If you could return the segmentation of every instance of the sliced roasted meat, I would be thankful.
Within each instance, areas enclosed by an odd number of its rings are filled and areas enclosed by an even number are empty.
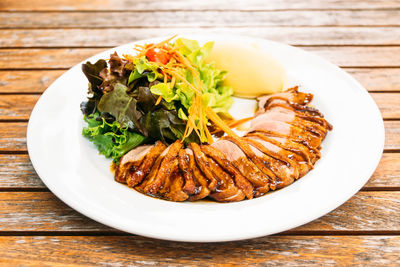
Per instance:
[[[194,157],[193,152],[189,147],[185,149],[181,149],[179,153],[179,167],[183,176],[185,180],[185,184],[183,188],[184,191],[189,194],[189,200],[193,201],[205,198],[210,194],[210,190],[208,188],[208,183],[207,179],[198,168]],[[192,186],[194,182],[194,187]]]
[[[272,153],[261,144],[255,140],[250,137],[243,137],[248,143],[253,151],[264,163],[276,176],[276,184],[274,189],[283,187],[281,185],[289,184],[299,177],[299,174],[297,165],[292,163],[294,162],[287,158],[278,154],[275,155],[275,158],[270,155],[275,153]]]
[[[328,130],[316,123],[301,119],[296,116],[294,112],[283,112],[272,110],[264,113],[254,118],[251,122],[250,128],[253,129],[258,127],[268,121],[281,122],[298,127],[307,132],[317,137],[324,138]]]
[[[166,148],[166,147],[162,142],[158,141],[154,145],[142,152],[146,154],[140,165],[131,165],[127,171],[126,174],[126,181],[129,187],[133,187],[140,183],[149,173],[151,168],[155,162],[156,160]]]
[[[254,153],[252,149],[247,142],[240,138],[226,136],[222,138],[229,141],[237,145],[244,153],[257,167],[257,168],[269,178],[269,187],[273,190],[275,189],[277,182],[276,176],[269,167],[265,165],[263,161]]]
[[[269,191],[269,177],[262,173],[252,161],[250,161],[240,148],[235,144],[227,140],[222,139],[209,146],[202,146],[202,150],[210,157],[211,157],[221,165],[229,165],[225,162],[221,162],[217,161],[220,160],[225,161],[225,157],[232,165],[238,169],[244,178],[251,182],[254,187],[255,195],[256,197],[264,194]],[[237,185],[239,183],[236,181]]]
[[[172,174],[178,170],[178,154],[183,145],[183,143],[179,140],[174,143],[168,147],[168,151],[166,148],[164,156],[162,153],[160,156],[163,156],[162,161],[158,169],[157,173],[152,180],[149,180],[143,188],[143,192],[147,194],[156,195],[159,189],[164,186],[165,181],[167,177],[171,176]]]
[[[185,183],[184,179],[178,169],[177,167],[174,172],[167,176],[165,178],[164,184],[157,194],[161,196],[163,198],[170,201],[180,202],[185,200],[189,197],[187,193],[183,190],[184,183]]]
[[[287,136],[291,137],[292,136],[305,143],[309,144],[310,146],[315,148],[319,147],[323,139],[323,138],[315,135],[305,130],[293,125],[284,122],[278,121],[267,120],[265,121],[258,121],[254,124],[251,124],[249,132],[258,131],[266,131],[274,133],[279,133],[280,135]]]
[[[200,146],[201,148],[206,155],[211,158],[229,174],[233,177],[235,183],[243,192],[248,199],[253,198],[253,190],[254,190],[253,186],[247,179],[251,179],[253,178],[245,178],[239,170],[235,168],[235,167],[227,158],[222,151],[218,150],[211,146],[207,145]],[[264,184],[260,181],[257,182],[263,188],[261,193],[265,193],[269,190],[268,183],[267,179],[265,179]]]
[[[293,169],[296,175],[293,176],[293,178],[297,179],[302,176],[309,171],[312,167],[302,157],[295,153],[284,149],[272,143],[265,139],[261,136],[246,136],[244,139],[261,150],[264,153],[274,158],[283,162],[292,169]],[[261,146],[257,146],[254,142],[261,144]]]
[[[258,113],[262,113],[265,112],[266,108],[272,101],[277,99],[285,101],[289,103],[293,103],[301,105],[306,105],[312,101],[314,95],[310,94],[301,92],[298,91],[298,87],[296,86],[281,93],[277,93],[275,94],[262,96],[256,99],[259,101],[258,104],[259,110],[258,108]]]
[[[185,183],[184,184],[183,190],[190,195],[194,194],[199,190],[196,186],[196,182],[192,171],[192,165],[191,167],[190,157],[186,150],[187,149],[182,149],[179,151],[178,158],[178,164],[180,171],[182,174],[184,178]]]
[[[217,187],[211,192],[210,197],[220,202],[231,202],[243,200],[246,196],[241,189],[236,186],[231,176],[226,172],[212,159],[206,156],[201,150],[200,146],[194,143],[191,143],[191,147],[194,153],[199,168],[209,180],[215,179],[217,182]],[[202,154],[202,158],[197,156]]]
[[[211,171],[211,168],[208,159],[204,153],[201,150],[200,146],[194,143],[190,143],[190,149],[193,151],[195,160],[198,167],[207,179],[208,185],[209,190],[213,192],[214,191],[215,191],[219,184],[218,185],[219,181],[216,178]]]
[[[132,169],[136,169],[140,166],[146,155],[151,149],[155,145],[144,145],[135,148],[131,150],[123,156],[121,158],[115,170],[115,174],[114,176],[116,181],[122,183],[126,183],[127,181],[127,176],[128,170]]]
[[[254,136],[264,140],[280,148],[294,153],[300,156],[308,165],[312,166],[316,161],[320,155],[318,153],[314,153],[314,151],[309,149],[305,146],[299,143],[294,142],[289,139],[284,138],[280,137],[269,136],[261,132],[251,132],[253,133],[249,133],[245,136]]]

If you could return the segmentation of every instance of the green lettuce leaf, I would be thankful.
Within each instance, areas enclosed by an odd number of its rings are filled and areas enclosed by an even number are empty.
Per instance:
[[[85,126],[82,131],[82,135],[90,140],[97,148],[100,154],[102,154],[108,158],[112,158],[114,162],[118,162],[120,158],[126,153],[146,141],[146,137],[138,133],[133,132],[129,131],[128,127],[123,127],[116,121],[109,123],[97,112],[88,116],[84,116],[84,121],[88,124],[86,128]]]

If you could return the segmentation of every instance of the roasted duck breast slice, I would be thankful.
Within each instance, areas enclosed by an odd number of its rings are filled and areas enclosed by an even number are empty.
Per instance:
[[[151,167],[149,174],[146,176],[144,178],[141,183],[134,187],[136,190],[142,193],[146,193],[145,192],[144,190],[149,183],[153,182],[157,174],[162,161],[163,160],[165,155],[169,149],[171,147],[169,146],[164,150],[160,156],[159,156]]]
[[[282,184],[287,184],[297,179],[299,175],[298,171],[298,167],[294,167],[283,160],[279,160],[272,157],[268,154],[263,153],[261,150],[265,149],[261,144],[254,140],[245,137],[244,139],[248,142],[251,148],[256,155],[263,161],[265,165],[271,169],[271,171],[277,176],[276,183],[274,189],[280,188]]]
[[[201,171],[207,179],[208,181],[208,188],[211,192],[215,191],[220,181],[218,181],[211,171],[210,166],[208,159],[204,153],[201,150],[200,146],[194,143],[190,143],[190,148],[193,152],[194,156],[197,166]]]
[[[210,190],[208,188],[208,183],[206,178],[197,167],[193,152],[190,148],[180,150],[180,157],[183,153],[181,151],[183,150],[187,157],[188,159],[188,165],[186,165],[186,156],[184,161],[184,165],[181,165],[181,161],[179,164],[180,169],[184,177],[187,175],[191,177],[185,179],[185,185],[182,189],[189,194],[189,201],[193,201],[205,198],[210,194]],[[189,191],[186,187],[186,182],[193,179],[195,186],[194,194],[193,191],[187,192]],[[185,168],[185,172],[182,171],[183,168]]]
[[[147,153],[146,154],[140,165],[137,166],[132,164],[126,172],[126,180],[129,187],[133,187],[140,183],[149,173],[151,168],[156,160],[166,148],[166,147],[162,142],[158,141],[155,144],[145,151],[143,151]]]
[[[247,157],[250,160],[256,165],[258,169],[268,177],[269,183],[269,187],[273,190],[275,189],[276,183],[277,181],[276,176],[273,172],[269,167],[265,165],[265,162],[256,155],[251,148],[248,143],[241,138],[232,137],[228,136],[226,136],[222,138],[222,140],[226,140],[231,142],[237,145],[243,152]]]
[[[159,190],[157,194],[166,200],[178,202],[185,201],[189,197],[187,193],[183,191],[184,182],[185,182],[183,177],[179,170],[178,165],[178,159],[175,159],[173,163],[172,164],[177,167],[171,167],[175,170],[171,174],[165,177],[165,179],[163,187]]]
[[[210,150],[209,146],[202,146],[202,150],[210,157],[211,157],[216,161],[222,166],[217,159],[220,157],[225,157],[248,181],[250,181],[254,188],[255,195],[256,197],[264,194],[269,191],[269,177],[262,173],[252,161],[248,159],[241,149],[235,144],[227,140],[219,140],[211,145],[215,151],[206,151]]]
[[[322,138],[296,126],[284,122],[278,121],[273,121],[269,120],[263,121],[261,120],[256,123],[251,125],[249,132],[260,131],[264,131],[275,132],[285,136],[293,136],[297,139],[303,142],[308,144],[313,147],[319,147],[323,139]]]
[[[164,186],[165,179],[178,169],[178,154],[183,145],[183,143],[179,140],[169,146],[168,150],[163,157],[162,161],[160,165],[157,173],[152,181],[149,181],[143,189],[144,193],[153,195],[157,194],[159,189]]]
[[[190,195],[195,194],[199,190],[196,186],[196,182],[192,171],[192,168],[189,155],[188,154],[185,149],[181,149],[178,154],[178,163],[179,169],[183,177],[185,182],[184,185],[183,190]]]
[[[119,163],[116,168],[114,177],[116,181],[122,183],[126,183],[127,181],[127,173],[129,169],[135,170],[139,167],[146,156],[146,155],[151,149],[155,145],[144,145],[135,148],[131,150],[123,156],[120,159]]]
[[[214,147],[207,145],[202,145],[201,148],[204,153],[210,158],[212,159],[229,174],[233,177],[236,186],[240,188],[246,196],[249,199],[253,198],[254,190],[252,183],[250,183],[247,177],[243,176],[241,172],[233,165],[231,161],[229,161],[222,151],[219,150]],[[267,177],[264,182],[259,184],[264,188],[262,193],[266,193],[269,190]]]
[[[271,102],[273,100],[278,99],[286,101],[290,103],[293,103],[301,105],[306,105],[312,101],[313,97],[313,95],[308,93],[299,92],[297,86],[280,93],[274,93],[276,94],[262,96],[257,98],[258,102],[259,112],[262,114]]]
[[[301,177],[310,170],[313,166],[303,159],[302,157],[295,153],[281,148],[270,142],[264,139],[260,136],[247,136],[243,139],[247,140],[261,151],[274,158],[283,162],[294,171],[295,176],[292,177],[296,179]],[[254,142],[262,145],[258,147]]]
[[[230,175],[226,172],[212,159],[206,156],[201,150],[200,146],[192,142],[190,145],[194,153],[198,167],[207,178],[209,180],[213,179],[217,180],[217,185],[215,190],[211,190],[210,197],[220,202],[230,202],[243,200],[246,196],[240,188],[235,185],[234,181]],[[202,154],[202,157],[197,157],[198,154]]]
[[[315,136],[318,137],[324,138],[327,132],[327,130],[318,124],[308,121],[300,119],[293,113],[285,113],[272,110],[274,111],[268,111],[263,114],[259,115],[252,120],[250,126],[251,129],[259,127],[258,125],[262,125],[268,121],[281,122],[301,128],[304,131],[306,131]]]
[[[292,152],[296,154],[302,158],[311,168],[315,162],[318,158],[316,154],[311,151],[306,147],[303,145],[284,138],[278,137],[272,137],[265,134],[261,132],[253,132],[246,135],[247,136],[254,136],[264,140],[278,147],[287,151]]]
[[[297,118],[309,122],[313,125],[317,124],[318,125],[322,127],[325,131],[330,130],[332,129],[332,125],[326,121],[323,117],[311,115],[300,111],[298,111],[292,107],[285,104],[287,103],[284,102],[280,102],[284,105],[270,105],[267,110],[266,112],[272,112],[272,111],[276,112],[287,113],[291,114],[294,113],[296,117]]]

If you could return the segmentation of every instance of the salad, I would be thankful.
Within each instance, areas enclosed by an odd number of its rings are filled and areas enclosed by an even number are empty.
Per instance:
[[[213,46],[213,42],[208,42],[201,46],[194,40],[179,38],[172,42],[175,36],[157,44],[135,45],[136,55],[120,55],[113,53],[107,61],[102,59],[93,64],[89,62],[82,65],[82,70],[89,82],[88,99],[80,104],[87,126],[83,128],[82,135],[95,144],[100,153],[116,162],[128,151],[144,143],[153,143],[158,139],[167,145],[179,139],[187,143],[191,142],[202,143],[213,143],[212,133],[222,132],[233,133],[229,126],[233,120],[228,111],[233,102],[232,96],[233,92],[232,88],[223,84],[226,72],[215,68],[213,63],[207,63],[206,59]]]

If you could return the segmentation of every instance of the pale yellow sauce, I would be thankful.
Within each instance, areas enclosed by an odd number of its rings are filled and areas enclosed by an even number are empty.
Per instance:
[[[282,91],[287,78],[283,66],[272,57],[261,49],[254,45],[240,44],[219,42],[215,42],[212,50],[207,60],[209,62],[215,62],[215,68],[228,71],[224,84],[231,86],[234,90],[234,95],[240,97],[253,98],[262,95],[274,93]]]

